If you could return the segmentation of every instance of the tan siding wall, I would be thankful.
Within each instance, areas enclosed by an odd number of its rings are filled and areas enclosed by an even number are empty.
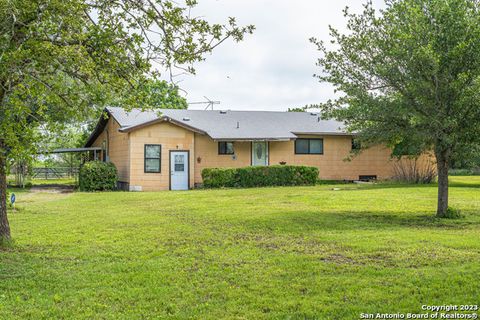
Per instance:
[[[392,162],[390,159],[390,150],[380,146],[373,147],[364,151],[350,161],[343,161],[350,155],[351,147],[351,137],[347,136],[324,136],[324,155],[297,155],[294,151],[294,141],[284,142],[270,142],[270,164],[273,165],[283,161],[292,165],[302,165],[315,166],[319,168],[319,175],[321,179],[332,180],[341,180],[345,179],[350,180],[358,179],[360,175],[377,175],[378,179],[385,179],[391,177],[392,173]]]
[[[136,130],[130,133],[130,152],[131,156],[130,163],[130,186],[142,186],[142,191],[147,191],[168,190],[170,177],[169,166],[169,150],[186,150],[190,151],[190,159],[189,163],[190,173],[190,187],[192,188],[194,184],[194,133],[185,129],[169,123],[160,123]],[[162,144],[161,155],[161,173],[144,173],[144,144]]]
[[[114,119],[110,118],[105,129],[93,144],[92,146],[97,147],[102,147],[104,141],[108,140],[107,146],[108,150],[109,159],[117,168],[119,177],[119,181],[125,182],[129,182],[129,148],[128,133],[120,133],[118,130],[120,127]]]
[[[204,168],[228,168],[251,166],[251,155],[250,151],[251,146],[251,142],[244,142],[234,141],[234,148],[236,157],[235,161],[231,155],[218,155],[218,143],[207,136],[199,134],[195,134],[195,183],[202,183],[201,172]]]
[[[324,155],[296,155],[294,151],[294,141],[269,142],[269,165],[277,165],[283,161],[291,165],[304,165],[315,166],[319,168],[321,179],[334,180],[341,180],[346,179],[351,180],[358,179],[360,175],[376,175],[380,179],[388,178],[392,176],[392,162],[390,159],[390,150],[379,146],[373,147],[364,151],[350,161],[343,161],[350,155],[351,147],[351,137],[347,136],[324,136]],[[237,159],[233,161],[232,156],[224,155],[218,155],[218,143],[206,136],[195,134],[195,159],[199,157],[201,158],[200,164],[195,160],[195,182],[201,183],[201,172],[203,168],[214,167],[242,167],[251,165],[251,142],[234,142],[234,147]]]
[[[92,147],[101,147],[103,146],[103,142],[106,141],[107,137],[106,131],[104,130],[97,138],[92,145]]]
[[[118,132],[119,125],[113,120],[109,120],[107,127],[110,139],[109,150],[110,159],[118,168],[121,181],[129,182],[130,186],[141,186],[144,191],[168,190],[170,182],[169,161],[170,150],[188,150],[190,154],[189,162],[190,174],[190,187],[193,188],[194,183],[202,183],[201,170],[208,167],[243,167],[251,165],[251,142],[234,142],[236,160],[230,155],[218,155],[218,143],[207,136],[198,134],[169,123],[160,123],[136,130],[128,134]],[[350,161],[343,161],[350,155],[351,143],[351,136],[324,136],[324,155],[295,155],[294,150],[294,141],[269,142],[269,165],[276,165],[283,161],[291,165],[307,165],[319,167],[320,179],[342,180],[346,179],[351,180],[358,179],[359,175],[376,175],[380,179],[385,179],[391,177],[393,173],[393,162],[390,158],[390,151],[386,148],[377,146],[364,151]],[[162,144],[161,173],[144,173],[144,144]],[[99,137],[93,145],[99,147],[107,136],[105,131]]]

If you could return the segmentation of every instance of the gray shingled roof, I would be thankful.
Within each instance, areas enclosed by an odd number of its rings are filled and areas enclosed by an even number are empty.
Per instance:
[[[219,111],[164,109],[160,110],[161,114],[155,111],[143,111],[136,109],[127,112],[121,108],[108,107],[108,111],[121,126],[121,131],[128,131],[149,123],[162,120],[175,122],[208,134],[212,139],[219,140],[273,140],[294,139],[300,134],[348,135],[342,123],[334,120],[320,120],[318,113],[298,112],[241,111]]]

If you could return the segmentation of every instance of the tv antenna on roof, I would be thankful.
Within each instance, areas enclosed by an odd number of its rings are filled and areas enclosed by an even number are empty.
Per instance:
[[[216,105],[220,104],[220,101],[214,101],[210,99],[205,96],[203,97],[207,100],[203,102],[192,102],[188,103],[189,105],[198,104],[205,104],[207,105],[205,109],[206,110],[210,109],[212,110],[214,109],[214,105]]]

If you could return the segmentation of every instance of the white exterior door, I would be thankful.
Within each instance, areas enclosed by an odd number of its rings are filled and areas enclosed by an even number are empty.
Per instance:
[[[268,142],[264,141],[261,141],[257,142],[252,142],[252,165],[255,166],[267,166],[268,164]]]
[[[188,151],[170,151],[170,190],[189,190],[189,156]]]

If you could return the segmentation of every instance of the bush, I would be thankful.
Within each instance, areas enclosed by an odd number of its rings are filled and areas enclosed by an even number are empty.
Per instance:
[[[205,187],[210,188],[233,187],[235,187],[236,178],[235,177],[236,173],[236,169],[226,168],[204,168],[202,172],[203,183]]]
[[[396,181],[401,182],[417,184],[429,184],[435,181],[437,175],[436,166],[429,159],[413,158],[404,157],[394,162],[393,168],[394,174],[392,178]]]
[[[117,170],[113,163],[107,162],[93,161],[85,163],[80,169],[79,176],[79,187],[81,191],[98,191],[115,190],[117,186]]]
[[[450,219],[457,219],[462,218],[462,215],[461,210],[452,207],[448,207],[446,214],[443,218]]]
[[[279,166],[265,166],[257,167],[229,168],[225,169],[221,168],[207,168],[202,170],[203,185],[207,188],[236,187],[248,188],[253,187],[278,186],[287,186],[314,185],[318,179],[318,168],[314,167],[300,166],[291,166],[281,165]]]
[[[452,176],[471,176],[480,175],[480,168],[476,168],[472,169],[452,169],[449,171],[449,175]]]

